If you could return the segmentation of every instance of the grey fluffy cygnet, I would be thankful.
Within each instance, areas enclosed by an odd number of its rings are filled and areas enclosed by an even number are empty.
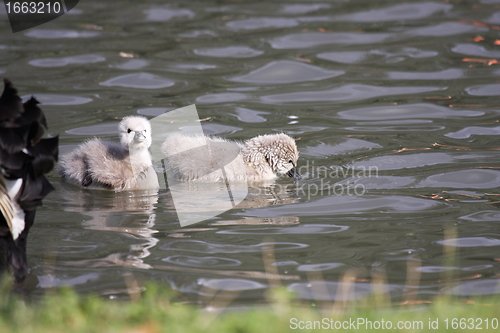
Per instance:
[[[287,175],[294,178],[300,179],[296,166],[299,154],[294,139],[284,133],[276,134],[261,135],[248,140],[243,143],[226,140],[218,137],[199,136],[191,136],[180,134],[174,134],[167,137],[162,146],[162,151],[165,157],[167,172],[180,180],[220,181],[229,180],[236,180],[261,181],[274,179],[279,175]]]
[[[128,116],[121,121],[118,127],[120,140],[120,144],[109,142],[96,138],[90,140],[82,144],[73,151],[61,158],[60,171],[61,176],[69,181],[85,187],[109,188],[116,190],[151,189],[159,187],[157,175],[152,165],[152,159],[148,149],[151,145],[152,140],[150,123],[146,118],[139,116]]]

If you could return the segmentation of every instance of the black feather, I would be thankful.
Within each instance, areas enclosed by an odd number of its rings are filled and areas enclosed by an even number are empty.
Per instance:
[[[39,102],[33,97],[23,104],[13,84],[8,80],[4,78],[4,90],[0,98],[0,177],[6,180],[22,179],[22,185],[15,198],[10,198],[25,212],[25,228],[15,240],[12,235],[5,216],[0,215],[0,273],[7,270],[13,274],[17,282],[23,281],[27,274],[26,243],[29,230],[34,221],[36,208],[42,204],[42,200],[53,188],[44,175],[52,170],[58,158],[58,137],[43,139],[44,130],[47,126],[45,115],[38,106]]]
[[[0,98],[0,123],[7,123],[11,122],[20,117],[24,110],[21,98],[18,96],[16,88],[13,85],[8,79],[4,79],[4,90]]]

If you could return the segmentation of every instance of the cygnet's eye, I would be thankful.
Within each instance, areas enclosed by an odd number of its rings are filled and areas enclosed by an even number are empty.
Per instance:
[[[127,133],[130,133],[132,130],[129,128],[127,131]]]
[[[294,161],[290,160],[287,162],[293,164],[293,162]]]

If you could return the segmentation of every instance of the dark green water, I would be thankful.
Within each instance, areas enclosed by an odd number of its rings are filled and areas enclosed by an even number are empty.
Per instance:
[[[260,134],[284,132],[296,137],[300,153],[299,166],[304,179],[297,183],[282,178],[272,186],[254,188],[240,207],[203,222],[181,229],[167,191],[152,196],[139,192],[87,191],[62,183],[55,171],[49,177],[57,190],[47,197],[30,235],[28,252],[31,271],[26,287],[38,295],[55,286],[70,285],[78,291],[123,298],[134,289],[134,279],[140,288],[150,279],[177,290],[181,299],[204,303],[218,290],[233,291],[244,304],[260,303],[271,282],[266,278],[261,249],[266,245],[274,247],[274,269],[281,275],[280,280],[303,299],[336,299],[340,279],[348,272],[357,276],[351,299],[371,294],[373,277],[386,276],[388,294],[395,302],[411,295],[424,300],[445,293],[468,296],[498,293],[500,234],[500,180],[498,143],[500,111],[500,45],[500,1],[329,1],[223,2],[104,1],[84,0],[69,14],[37,28],[12,34],[3,10],[0,26],[0,74],[14,82],[23,96],[34,94],[40,101],[48,119],[50,135],[60,134],[62,154],[93,135],[115,140],[117,122],[126,115],[141,114],[151,118],[166,111],[196,103],[205,133],[241,140]],[[313,294],[314,279],[324,279],[328,293]],[[408,275],[418,279],[418,284],[404,289]]]

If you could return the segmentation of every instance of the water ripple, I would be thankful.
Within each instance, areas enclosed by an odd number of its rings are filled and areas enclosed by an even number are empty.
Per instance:
[[[326,234],[339,232],[347,230],[350,227],[344,226],[321,224],[307,224],[305,225],[294,226],[288,227],[274,227],[252,228],[248,228],[234,229],[218,231],[217,233],[222,234],[260,234],[264,235],[271,234]]]
[[[180,241],[176,241],[170,242],[160,247],[163,250],[169,250],[167,251],[175,250],[179,251],[179,250],[191,252],[206,253],[243,253],[262,252],[264,246],[269,243],[261,243],[253,245],[237,245],[208,242],[193,240],[182,240]],[[272,242],[275,251],[297,249],[308,247],[309,245],[300,243]]]
[[[423,266],[417,268],[416,271],[423,273],[439,273],[449,271],[457,270],[458,268],[459,267],[441,266]]]
[[[341,301],[361,299],[375,292],[373,289],[373,285],[369,283],[361,283],[357,282],[351,283],[323,281],[311,281],[313,282],[297,283],[293,283],[288,286],[290,290],[297,294],[299,298],[318,301],[332,301],[336,300]],[[394,294],[394,293],[401,294],[403,290],[403,286],[390,284],[384,284],[384,289]],[[339,292],[339,288],[341,290],[349,291],[347,294],[343,292]]]
[[[142,72],[144,73],[137,73],[124,75],[116,77],[100,83],[100,85],[113,87],[114,86],[133,88],[148,89],[157,89],[169,87],[175,84],[175,82],[152,74]]]
[[[183,266],[198,267],[204,268],[209,267],[238,266],[241,266],[241,261],[233,259],[222,258],[216,257],[200,257],[177,255],[173,255],[161,260],[163,261]]]
[[[99,124],[88,126],[74,128],[66,131],[66,133],[74,135],[80,135],[89,136],[109,134],[114,134],[118,132],[117,127],[118,127],[118,123],[107,123],[105,124]]]
[[[435,51],[426,50],[410,47],[404,47],[402,48],[389,50],[385,49],[373,49],[366,51],[346,51],[324,52],[317,55],[318,58],[330,61],[349,64],[360,63],[379,63],[382,61],[389,64],[397,63],[409,59],[415,59],[435,57],[439,55],[439,52]]]
[[[379,170],[397,170],[407,168],[414,168],[442,164],[449,164],[458,163],[463,164],[467,162],[475,162],[479,160],[486,162],[494,162],[496,158],[495,153],[489,154],[469,154],[449,153],[439,152],[441,153],[429,152],[418,153],[399,155],[392,155],[378,156],[361,162],[357,162],[352,165],[354,169],[362,168],[367,165],[377,168]]]
[[[384,87],[356,84],[348,84],[337,88],[319,91],[301,91],[290,93],[286,93],[263,96],[261,98],[262,102],[267,103],[283,103],[306,102],[313,102],[324,101],[341,103],[339,102],[349,102],[362,100],[376,97],[385,96],[422,93],[442,90],[442,88],[436,87]]]
[[[472,170],[464,170],[433,175],[430,176],[417,185],[419,187],[442,187],[478,189],[488,189],[500,187],[500,173],[499,171],[483,169],[474,169]]]
[[[411,186],[416,183],[416,178],[411,176],[380,176],[376,177],[358,178],[360,179],[350,178],[345,181],[346,183],[351,182],[355,184],[361,184],[367,189],[388,189],[407,188]]]
[[[403,33],[396,38],[403,38],[416,36],[429,37],[443,37],[463,34],[468,33],[476,33],[487,32],[488,28],[454,22],[445,22],[433,26],[429,26],[418,28],[411,29]]]
[[[132,59],[120,64],[109,65],[110,68],[116,68],[128,70],[134,70],[142,68],[147,66],[149,63],[148,61],[141,59]]]
[[[280,206],[276,207],[269,207],[265,209],[248,209],[245,213],[246,216],[264,217],[287,216],[304,216],[352,214],[358,215],[364,212],[368,212],[373,213],[377,212],[384,213],[410,213],[417,214],[426,211],[434,211],[448,207],[448,204],[429,199],[418,198],[394,195],[389,197],[368,195],[361,196],[337,195],[326,196],[328,189],[319,194],[317,186],[315,186],[316,195],[321,195],[318,199],[307,202],[298,203],[293,205]],[[307,190],[308,188],[305,184],[298,193],[307,196]]]
[[[453,7],[451,4],[446,4],[431,2],[421,2],[414,4],[402,4],[379,9],[374,9],[366,11],[357,12],[353,14],[341,15],[335,17],[335,21],[371,22],[383,22],[405,20],[414,20],[424,18],[439,13],[450,11]]]
[[[466,127],[458,131],[445,134],[445,136],[456,139],[465,139],[470,137],[474,135],[499,135],[500,133],[500,127],[486,127],[476,126],[472,126],[470,127]]]
[[[235,279],[231,278],[217,279],[200,278],[198,281],[198,285],[206,287],[214,290],[235,291],[242,291],[262,289],[267,288],[267,285],[255,281],[244,279]],[[209,295],[213,295],[211,292]]]
[[[358,120],[374,120],[397,119],[408,119],[423,118],[430,119],[434,118],[469,117],[485,115],[483,111],[464,110],[452,109],[428,103],[418,103],[416,104],[411,104],[391,106],[375,107],[371,107],[352,109],[345,111],[338,112],[338,116],[343,119]]]
[[[477,212],[467,215],[459,217],[459,219],[462,219],[477,222],[496,222],[500,220],[500,211],[491,210],[487,210],[485,211]]]
[[[147,116],[151,116],[155,117],[165,113],[166,112],[171,110],[174,108],[155,107],[149,107],[151,108],[146,108],[138,109],[137,112],[139,114]]]
[[[210,48],[196,49],[192,51],[198,55],[211,57],[232,58],[246,58],[255,57],[260,55],[264,53],[263,51],[253,49],[253,48],[245,46],[230,46],[226,47]]]
[[[195,12],[188,9],[178,9],[170,8],[156,7],[151,9],[143,10],[146,16],[146,20],[154,22],[165,22],[170,20],[174,18],[184,18],[191,19],[195,17]]]
[[[243,129],[240,127],[223,125],[219,124],[211,123],[206,123],[202,125],[203,131],[206,135],[225,135],[234,133],[239,131]]]
[[[36,94],[36,98],[41,104],[48,105],[77,105],[89,103],[93,100],[90,98],[75,96],[64,95],[48,94]],[[21,96],[24,101],[25,100],[29,99],[32,95]]]
[[[290,5],[284,5],[282,9],[281,10],[282,13],[287,14],[303,14],[324,9],[326,9],[332,7],[328,4],[292,4]]]
[[[487,237],[466,237],[462,238],[448,239],[436,241],[437,244],[449,246],[464,247],[468,248],[471,247],[481,247],[500,246],[500,239],[498,239]]]
[[[380,126],[385,124],[381,122],[371,122],[369,126],[354,126],[346,127],[347,130],[362,132],[394,132],[425,131],[436,131],[444,129],[446,127],[435,125],[429,125],[433,121],[417,120],[408,120],[404,121],[395,121],[391,123],[396,124],[400,123],[404,125]]]
[[[93,281],[98,281],[101,277],[96,273],[83,274],[83,275],[72,278],[68,278],[56,277],[50,274],[38,276],[38,283],[37,287],[44,288],[51,288],[65,286],[74,286],[78,285],[91,283]]]
[[[323,157],[336,155],[341,154],[346,154],[357,151],[362,150],[370,150],[376,148],[381,148],[382,146],[378,144],[363,140],[359,139],[348,138],[342,142],[337,143],[333,144],[327,144],[323,142],[319,142],[318,145],[306,147],[305,149],[301,149],[301,155],[306,155],[319,157]]]
[[[484,57],[495,58],[500,57],[500,51],[496,51],[486,50],[485,47],[480,45],[468,43],[457,43],[451,50],[456,53],[467,55]]]
[[[260,115],[268,115],[269,113],[270,112],[259,111],[248,109],[249,108],[236,107],[235,110],[236,114],[235,115],[239,121],[250,123],[253,123],[266,122],[266,118]]]
[[[468,94],[476,96],[496,96],[500,95],[500,84],[487,84],[471,86],[465,89]]]
[[[308,32],[303,33],[291,34],[271,39],[268,41],[274,49],[291,49],[315,47],[315,46],[333,44],[362,45],[382,42],[392,35],[385,33],[330,33]]]
[[[303,271],[307,272],[314,271],[324,271],[344,266],[344,264],[340,263],[324,263],[320,264],[311,264],[301,265],[297,267],[297,271]]]
[[[498,279],[481,279],[483,280],[467,281],[463,282],[455,287],[449,288],[445,288],[445,293],[462,296],[477,296],[482,295],[487,296],[500,293],[500,289],[498,287]]]
[[[28,64],[39,67],[62,67],[67,65],[78,64],[89,64],[94,63],[101,62],[106,60],[106,58],[102,56],[94,54],[88,54],[84,55],[72,56],[60,58],[52,57],[54,58],[44,58],[31,60]]]
[[[299,23],[296,19],[286,18],[252,18],[232,21],[227,23],[226,26],[229,29],[234,31],[243,30],[270,29],[268,28],[285,28],[297,26]]]
[[[283,61],[274,61],[260,68],[245,75],[236,77],[229,79],[232,81],[260,84],[273,83],[289,83],[309,81],[315,81],[335,77],[344,74],[344,71],[337,71],[327,70],[317,66],[291,61],[285,60]]]
[[[24,34],[25,36],[39,39],[49,39],[72,38],[87,38],[94,37],[100,35],[100,33],[95,31],[80,31],[68,30],[46,29],[33,29]]]
[[[388,72],[388,78],[395,80],[443,80],[458,79],[463,77],[463,70],[457,69],[449,68],[451,69],[446,69],[441,71],[427,72],[421,72],[423,71],[415,72]]]
[[[229,93],[206,94],[208,95],[201,96],[196,99],[196,102],[205,103],[218,103],[227,102],[238,101],[243,100],[247,98],[247,95],[242,93],[238,93],[228,92]]]

